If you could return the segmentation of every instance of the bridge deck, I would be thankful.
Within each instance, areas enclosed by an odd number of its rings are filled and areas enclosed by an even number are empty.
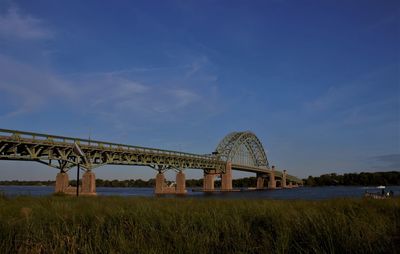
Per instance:
[[[191,153],[128,145],[101,141],[52,135],[43,134],[4,129],[0,129],[0,160],[17,160],[36,161],[63,170],[67,170],[75,166],[79,163],[86,169],[92,169],[106,164],[117,165],[133,165],[148,166],[162,170],[171,168],[180,169],[190,168],[197,169],[216,169],[220,172],[225,172],[225,161],[221,160],[215,155],[200,155]],[[269,169],[235,164],[233,169],[249,172],[258,173],[270,173]],[[85,155],[82,159],[74,149],[76,143],[79,146]],[[300,180],[292,176],[288,176],[288,180],[296,181]],[[276,171],[276,176],[281,176],[282,172]]]
[[[257,167],[245,165],[236,164],[232,164],[232,169],[242,171],[253,173],[268,174],[269,174],[273,171],[271,169],[264,167]],[[300,179],[294,176],[287,174],[286,177],[287,180],[296,182],[300,183],[301,181]],[[274,170],[275,174],[275,177],[282,178],[283,172],[276,170]]]

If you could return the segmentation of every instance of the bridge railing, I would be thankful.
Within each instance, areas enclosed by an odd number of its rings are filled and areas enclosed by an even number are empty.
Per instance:
[[[0,129],[0,137],[2,136],[7,138],[22,139],[29,139],[37,141],[55,142],[73,145],[75,143],[80,145],[98,148],[124,149],[128,150],[132,150],[144,152],[158,153],[163,154],[183,156],[187,157],[203,159],[217,159],[211,155],[200,155],[189,153],[177,151],[135,146],[102,141],[87,139],[77,138],[62,136],[52,135],[30,132],[13,130],[5,129]]]

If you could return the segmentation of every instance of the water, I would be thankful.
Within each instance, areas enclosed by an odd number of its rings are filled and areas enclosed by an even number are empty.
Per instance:
[[[193,192],[191,188],[187,188],[188,192],[187,197],[200,198],[222,198],[245,199],[255,199],[259,198],[264,199],[296,199],[317,200],[344,197],[362,197],[365,191],[374,192],[380,191],[374,187],[346,186],[327,186],[325,187],[302,187],[290,189],[285,189],[258,191],[226,192],[202,193],[204,192]],[[28,195],[35,196],[48,196],[54,193],[54,186],[0,186],[0,192],[1,192],[8,196]],[[97,187],[97,194],[100,196],[131,196],[154,197],[154,188],[125,188]],[[388,190],[393,190],[395,196],[400,196],[400,186],[390,186],[385,188]],[[167,195],[168,197],[175,195]]]

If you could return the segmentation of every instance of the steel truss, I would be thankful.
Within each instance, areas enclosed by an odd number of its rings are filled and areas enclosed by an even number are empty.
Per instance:
[[[219,160],[214,156],[192,154],[188,153],[133,146],[99,141],[49,135],[34,133],[0,129],[0,159],[5,160],[11,160],[34,161],[66,171],[75,166],[79,163],[84,169],[89,170],[104,165],[127,165],[148,166],[160,171],[164,171],[168,169],[177,169],[177,170],[190,168],[197,169],[216,169],[221,171],[225,171],[225,163]],[[78,144],[85,155],[84,157],[78,156],[74,150],[74,143]]]
[[[0,129],[0,160],[9,160],[32,161],[38,162],[65,172],[79,164],[86,171],[105,165],[125,165],[148,166],[160,172],[172,169],[176,171],[181,171],[184,169],[201,169],[206,172],[225,173],[226,167],[228,161],[233,162],[232,169],[258,173],[270,174],[269,164],[263,146],[257,137],[252,132],[233,132],[226,136],[219,144],[215,153],[208,155],[199,155],[190,153],[142,147],[85,139],[67,137],[4,129]],[[288,180],[300,183],[301,180],[291,175],[287,175]],[[246,156],[245,163],[235,163],[238,159],[239,155]],[[75,150],[77,144],[85,156],[79,155]],[[282,176],[282,172],[275,171],[275,175],[278,177]]]
[[[246,161],[247,163],[243,165],[249,166],[264,167],[269,168],[269,164],[262,144],[259,140],[254,133],[248,131],[244,132],[233,132],[224,137],[224,139],[217,145],[216,153],[219,157],[221,159],[225,161],[235,161],[235,159],[240,153],[243,149],[248,151],[247,152],[248,157]]]

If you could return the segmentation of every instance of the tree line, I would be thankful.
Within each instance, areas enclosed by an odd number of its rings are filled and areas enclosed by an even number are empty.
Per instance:
[[[326,186],[343,185],[348,186],[353,185],[366,186],[389,185],[400,185],[400,171],[391,171],[389,172],[370,172],[352,173],[348,173],[341,175],[334,173],[328,174],[324,174],[318,177],[309,176],[307,179],[303,179],[304,185],[311,186]]]

